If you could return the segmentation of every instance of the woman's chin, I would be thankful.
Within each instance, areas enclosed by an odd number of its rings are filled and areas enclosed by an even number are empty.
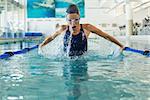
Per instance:
[[[73,28],[72,29],[73,32],[77,32],[77,29]]]

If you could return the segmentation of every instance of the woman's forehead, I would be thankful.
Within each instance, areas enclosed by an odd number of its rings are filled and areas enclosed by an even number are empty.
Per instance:
[[[74,19],[75,18],[79,18],[80,17],[79,14],[75,13],[71,13],[73,14],[67,14],[67,18]]]

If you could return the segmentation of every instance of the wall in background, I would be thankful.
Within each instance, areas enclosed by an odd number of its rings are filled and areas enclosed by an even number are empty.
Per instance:
[[[149,12],[150,7],[148,8],[142,9],[135,12],[133,12],[133,21],[136,22],[142,22],[142,21],[146,16],[150,16],[150,10]],[[119,25],[125,25],[126,21],[126,15],[124,14],[121,15],[116,17],[114,17],[112,21],[115,23],[117,23]]]

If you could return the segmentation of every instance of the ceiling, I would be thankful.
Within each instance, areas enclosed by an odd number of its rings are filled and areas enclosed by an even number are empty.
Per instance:
[[[105,12],[111,11],[112,10],[121,5],[125,5],[126,1],[130,1],[131,3],[131,7],[134,9],[141,7],[143,8],[150,7],[150,0],[84,0],[86,1],[85,5],[86,3],[86,8],[89,9],[100,9],[104,11]]]
[[[125,3],[125,1],[130,1],[131,3],[132,8],[135,9],[141,8],[148,7],[150,6],[150,0],[85,0],[85,5],[86,9],[98,9],[104,11],[102,12],[107,12],[111,11],[120,5],[126,4]],[[12,8],[12,5],[14,5],[14,9],[23,8],[24,0],[0,0],[0,11],[4,10],[5,1],[8,1],[8,10],[9,12]]]

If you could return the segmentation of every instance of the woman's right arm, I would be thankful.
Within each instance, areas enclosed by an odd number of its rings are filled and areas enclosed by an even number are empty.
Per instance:
[[[61,25],[57,31],[52,35],[48,36],[40,45],[40,47],[43,47],[44,46],[53,40],[65,30],[66,30],[66,25]]]

